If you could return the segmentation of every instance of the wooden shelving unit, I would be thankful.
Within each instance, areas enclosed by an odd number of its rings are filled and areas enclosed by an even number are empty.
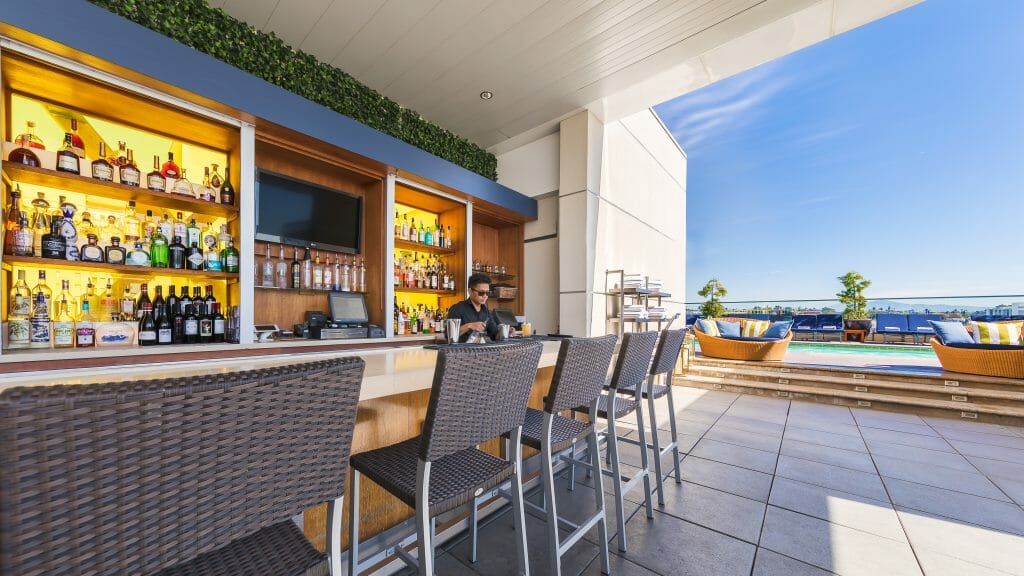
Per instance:
[[[330,293],[333,290],[324,290],[304,289],[288,288],[280,289],[282,288],[262,286],[257,285],[254,289],[258,290],[272,292],[297,294],[304,295],[321,295]],[[367,291],[353,291],[341,291],[347,293],[356,293],[367,294]]]
[[[460,249],[456,247],[450,248],[444,248],[396,238],[394,240],[396,250],[412,251],[421,252],[439,255],[457,255]]]
[[[423,288],[411,288],[395,287],[395,293],[425,294],[433,294],[443,296],[455,296],[456,292],[447,290],[443,290]]]
[[[522,283],[524,266],[523,258],[524,238],[524,231],[522,223],[508,218],[503,215],[489,213],[483,210],[474,209],[473,226],[473,251],[472,260],[487,264],[505,266],[506,273],[482,272],[491,278],[492,286],[499,284],[518,288],[515,298],[503,298],[493,297],[489,300],[497,304],[488,307],[492,309],[496,308],[511,309],[517,316],[525,313],[524,291]]]

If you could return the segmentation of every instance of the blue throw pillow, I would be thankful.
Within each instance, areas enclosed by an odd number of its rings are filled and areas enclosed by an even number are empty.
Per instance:
[[[958,321],[939,321],[929,320],[928,322],[934,330],[939,340],[943,345],[964,344],[970,344],[974,343],[973,337],[968,332],[964,324]]]
[[[716,322],[714,320],[698,319],[696,322],[696,327],[702,332],[707,335],[712,336],[719,336]]]
[[[785,337],[788,333],[793,325],[793,321],[775,321],[762,336],[765,338],[780,339]]]
[[[721,337],[737,337],[741,336],[741,324],[737,322],[724,321],[720,320],[716,321]]]

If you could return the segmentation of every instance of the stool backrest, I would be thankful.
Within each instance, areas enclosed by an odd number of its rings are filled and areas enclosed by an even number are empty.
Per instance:
[[[650,374],[654,375],[671,373],[674,368],[680,353],[686,334],[686,329],[672,330],[662,330],[652,365],[651,363]]]
[[[641,384],[645,381],[658,335],[657,331],[638,333],[624,333],[622,343],[616,361],[610,387],[614,389],[625,391],[632,391],[634,395],[638,395],[642,388]]]
[[[4,390],[0,401],[0,573],[25,575],[62,574],[149,574],[186,561],[283,520],[313,506],[343,495],[364,362],[357,357],[266,369],[187,378],[83,385],[23,387]]]
[[[614,334],[595,338],[570,338],[562,341],[549,393],[545,402],[545,411],[552,413],[588,405],[601,393],[608,374],[617,339]]]
[[[420,446],[420,458],[428,463],[444,456],[469,448],[523,425],[530,392],[535,379],[543,346],[540,341],[518,343],[440,348]]]

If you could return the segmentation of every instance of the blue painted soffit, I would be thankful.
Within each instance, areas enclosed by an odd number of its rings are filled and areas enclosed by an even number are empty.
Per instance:
[[[537,201],[513,190],[249,74],[83,0],[48,0],[44,2],[26,2],[22,0],[0,0],[0,21],[177,87],[385,164],[442,184],[533,219],[537,217]]]

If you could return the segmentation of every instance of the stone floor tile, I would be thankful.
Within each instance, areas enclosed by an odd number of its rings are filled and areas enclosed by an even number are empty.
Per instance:
[[[718,423],[705,434],[705,438],[717,441],[724,442],[775,453],[779,451],[782,435],[771,435],[732,428]]]
[[[915,549],[917,558],[924,571],[925,576],[1007,576],[1007,573],[976,564],[971,563],[928,549]]]
[[[691,455],[686,457],[682,460],[681,469],[683,480],[699,484],[763,502],[768,501],[772,479],[771,475],[747,469],[700,458]]]
[[[994,476],[989,479],[1000,488],[1008,497],[1019,505],[1024,507],[1024,477],[1020,477],[1016,479],[998,476]]]
[[[997,500],[1009,500],[988,478],[979,473],[957,470],[920,462],[915,462],[879,455],[873,457],[881,476],[903,480]]]
[[[1024,479],[1024,464],[975,456],[965,456],[974,468],[991,478],[994,477],[1003,477],[1017,479]]]
[[[867,428],[903,432],[928,436],[940,436],[936,430],[925,424],[918,424],[895,420],[884,420],[866,419],[858,422],[861,429]]]
[[[795,559],[785,556],[764,548],[759,548],[756,553],[753,571],[751,576],[827,576],[834,573],[815,567]]]
[[[918,462],[970,472],[976,471],[974,465],[961,455],[949,452],[932,450],[899,444],[892,444],[877,442],[869,442],[869,450],[874,455],[885,456],[911,462]]]
[[[774,481],[769,504],[818,518],[836,524],[860,530],[897,541],[905,542],[906,538],[894,509],[888,502],[884,502],[849,493],[784,478],[778,476]]]
[[[737,466],[739,466],[766,473],[774,473],[777,456],[778,454],[708,439],[706,435],[694,448],[690,453],[695,456]]]
[[[905,508],[909,508],[1018,535],[1024,537],[1024,510],[1014,503],[999,501],[963,493],[890,478],[883,478],[893,504]]]
[[[901,432],[871,428],[861,428],[863,439],[869,443],[874,442],[906,445],[942,451],[953,452],[953,448],[944,440],[940,437]]]
[[[474,571],[471,567],[464,564],[448,553],[439,552],[435,558],[435,573],[453,576],[477,576],[478,572]],[[418,570],[409,567],[405,567],[394,574],[398,576],[417,576]],[[513,563],[515,561],[513,555]]]
[[[609,571],[611,575],[622,576],[661,576],[616,554],[612,553],[609,557]],[[579,576],[601,576],[601,562],[600,558],[595,558],[591,563]]]
[[[1020,450],[1024,450],[1024,438],[1011,436],[1000,434],[993,434],[985,432],[977,432],[961,430],[942,430],[940,433],[946,438],[950,440],[957,440],[993,446],[1000,446]]]
[[[860,435],[854,436],[839,434],[818,430],[810,429],[792,425],[787,427],[784,438],[841,449],[864,452],[868,451]]]
[[[836,406],[827,404],[793,401],[790,406],[790,417],[825,420],[839,424],[856,425],[849,408],[842,406]]]
[[[729,535],[756,544],[764,514],[765,503],[689,482],[677,484],[673,481],[669,481],[664,484],[666,505],[660,508],[655,501],[655,509],[664,513]],[[638,503],[641,499],[637,492],[629,497]]]
[[[854,494],[881,501],[888,501],[884,488],[880,479],[877,475],[782,455],[779,459],[777,472],[778,476]]]
[[[753,408],[737,408],[733,406],[723,415],[727,416],[740,417],[755,420],[778,425],[785,425],[787,418],[787,414],[783,412]]]
[[[682,410],[677,410],[677,420],[681,420],[691,422],[697,424],[704,424],[708,427],[715,422],[721,417],[722,413],[718,412],[713,413],[700,410],[687,408]]]
[[[922,555],[922,549],[950,556],[966,562],[979,565],[1010,574],[1024,575],[1024,538],[990,529],[963,523],[926,513],[897,507],[897,511],[910,541],[918,555]]]
[[[918,415],[898,412],[892,412],[860,408],[851,408],[851,413],[859,425],[864,425],[865,421],[873,420],[880,421],[896,421],[917,424],[925,424],[924,420]]]
[[[642,514],[635,515],[626,526],[629,549],[627,553],[621,554],[624,558],[660,574],[670,574],[674,576],[707,576],[712,571],[717,576],[749,576],[755,553],[755,546],[731,537],[656,511],[653,521]]]
[[[569,492],[567,477],[556,477],[556,508],[559,515],[575,523],[580,523],[593,514],[595,509],[594,493],[591,487],[592,481],[583,477],[583,482],[578,482],[575,490]],[[605,497],[605,504],[607,528],[609,539],[617,535],[617,514],[612,494],[608,492],[611,478],[605,477],[604,482],[606,492]],[[640,504],[624,498],[624,510],[627,521],[639,510]],[[534,489],[528,496],[529,500],[539,506],[542,502],[542,494],[540,489]],[[598,541],[597,528],[593,528],[584,538],[597,545]],[[638,499],[642,501],[642,494]]]
[[[731,428],[761,434],[776,436],[781,436],[785,428],[784,424],[780,424],[726,414],[719,419],[716,424],[727,426]]]
[[[708,431],[714,422],[703,423],[701,422],[694,422],[676,417],[677,433],[695,436],[701,436]],[[659,423],[659,426],[667,429],[667,423],[663,424]]]
[[[870,455],[864,452],[847,450],[785,438],[781,447],[781,454],[836,466],[858,470],[864,472],[875,473],[875,467]]]
[[[966,456],[975,456],[1020,464],[1024,464],[1024,450],[986,444],[982,444],[960,440],[950,439],[948,441],[957,451]]]
[[[920,575],[921,571],[909,545],[854,529],[834,524],[773,506],[769,506],[762,531],[761,546],[844,576],[872,576],[884,574],[888,576],[911,575]]]
[[[791,415],[787,423],[787,427],[793,427],[839,435],[842,435],[857,438],[861,437],[860,430],[856,425],[832,422],[825,418],[812,418],[793,416]]]
[[[926,416],[921,418],[941,434],[945,431],[951,430],[958,431],[976,432],[1009,436],[1019,436],[1018,431],[1024,429],[1015,427],[989,423],[981,423],[969,420],[933,417]]]

